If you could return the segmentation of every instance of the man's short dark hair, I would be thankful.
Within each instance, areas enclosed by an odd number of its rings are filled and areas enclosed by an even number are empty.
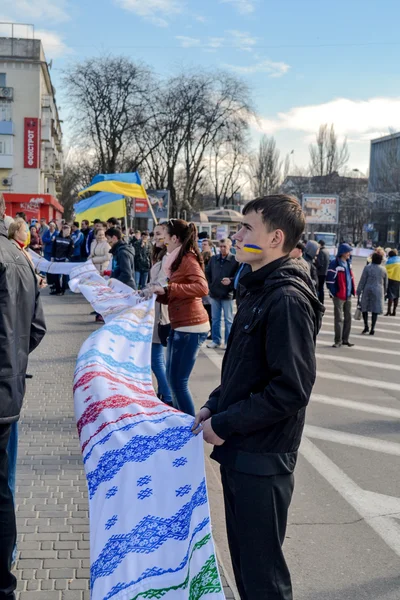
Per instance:
[[[383,259],[383,257],[381,253],[375,252],[374,254],[373,252],[371,259],[373,264],[377,264],[379,265],[382,263]]]
[[[79,222],[75,221],[74,223],[73,221],[73,226],[74,226],[78,228],[79,228]]]
[[[119,222],[117,218],[113,217],[112,217],[108,219],[107,218],[107,223],[113,224],[111,225],[114,227],[115,227],[119,225]]]
[[[298,242],[295,247],[296,248],[302,250],[303,253],[305,249],[305,244],[301,242]]]
[[[23,212],[18,212],[17,211],[16,216],[22,218],[25,222],[26,220],[26,214]]]
[[[94,219],[93,224],[95,224],[102,223],[101,219]]]
[[[305,218],[301,206],[295,197],[283,194],[279,194],[257,198],[247,203],[243,210],[243,216],[251,212],[261,213],[263,222],[269,231],[278,229],[282,230],[285,236],[283,251],[287,253],[294,249],[305,228]]]
[[[109,228],[105,233],[106,237],[107,237],[111,238],[115,236],[118,240],[121,240],[122,236],[122,233],[120,229],[113,227],[111,228]]]
[[[149,236],[149,232],[147,231],[142,231],[141,235],[144,236]]]
[[[87,219],[83,220],[82,221],[82,226],[84,222],[85,223],[89,226],[90,222],[89,224],[89,220],[85,220]]]
[[[319,244],[322,248],[325,247],[325,241],[323,240],[319,240]]]

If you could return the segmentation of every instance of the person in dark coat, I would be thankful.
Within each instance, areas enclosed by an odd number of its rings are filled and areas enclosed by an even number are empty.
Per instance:
[[[64,223],[60,234],[53,241],[52,255],[51,262],[61,263],[68,262],[72,259],[74,250],[74,243],[71,234],[71,227]],[[59,296],[64,295],[66,290],[68,287],[69,275],[60,275],[62,276],[55,275],[54,282],[55,288],[56,289],[49,294]]]
[[[319,283],[316,265],[316,258],[319,252],[320,247],[316,241],[311,240],[307,242],[303,255],[303,258],[309,267],[311,279],[315,287],[315,289],[317,292]]]
[[[31,263],[23,257],[16,247],[7,238],[7,230],[4,224],[5,202],[0,193],[0,339],[0,363],[1,367],[0,388],[0,598],[13,598],[16,587],[16,578],[11,572],[12,556],[16,541],[16,524],[13,499],[9,486],[9,479],[7,455],[7,449],[12,423],[18,422],[25,392],[25,380],[29,354],[37,347],[45,334],[46,330],[37,279]]]
[[[135,251],[133,247],[122,240],[122,233],[120,229],[114,228],[106,230],[106,238],[111,247],[112,261],[112,268],[111,277],[120,281],[135,290],[137,289],[135,282]]]
[[[320,249],[315,261],[317,270],[318,282],[318,297],[321,303],[324,304],[325,295],[324,292],[325,284],[328,270],[330,262],[330,255],[329,250],[325,247],[325,243],[324,239],[319,241]]]
[[[202,431],[205,442],[215,444],[211,457],[220,463],[229,547],[236,581],[240,597],[247,600],[293,600],[290,574],[282,550],[294,482],[293,475],[305,420],[306,409],[316,377],[315,344],[324,309],[313,290],[309,274],[288,256],[301,236],[306,220],[299,204],[293,196],[279,195],[253,200],[244,207],[242,227],[235,236],[238,261],[250,263],[252,271],[240,280],[247,292],[240,305],[234,321],[222,367],[220,386],[212,392],[207,402],[197,415],[193,427],[195,433]]]
[[[233,321],[233,311],[234,281],[239,265],[234,256],[230,251],[232,244],[231,239],[221,239],[219,245],[220,253],[212,257],[206,268],[206,275],[209,286],[209,296],[211,301],[212,315],[212,341],[206,346],[210,348],[216,348],[221,346],[221,328],[222,310],[224,314],[225,326],[225,344],[226,344],[230,333]]]
[[[143,289],[146,285],[149,278],[149,274],[151,267],[151,251],[152,247],[149,238],[148,232],[143,232],[141,235],[141,240],[138,240],[134,246],[135,256],[135,281],[137,289]]]

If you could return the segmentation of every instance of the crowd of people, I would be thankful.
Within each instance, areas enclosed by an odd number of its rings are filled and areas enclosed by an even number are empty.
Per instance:
[[[194,224],[175,218],[157,225],[153,231],[124,231],[118,219],[56,224],[42,220],[29,226],[23,213],[14,220],[4,216],[4,202],[0,194],[0,272],[2,291],[0,302],[1,365],[0,444],[0,598],[14,598],[15,578],[11,571],[12,554],[15,550],[15,521],[12,495],[17,447],[17,424],[24,394],[28,356],[46,333],[40,301],[40,288],[46,285],[43,275],[35,272],[27,248],[52,262],[82,262],[90,259],[101,275],[117,279],[146,297],[157,296],[150,365],[156,380],[159,399],[194,417],[193,433],[202,432],[206,442],[214,445],[213,458],[220,463],[230,552],[240,598],[254,600],[261,598],[292,600],[291,580],[282,549],[293,486],[293,474],[305,419],[305,412],[316,377],[315,344],[322,320],[327,289],[333,301],[335,321],[334,347],[351,346],[352,297],[357,296],[357,306],[364,319],[364,334],[374,335],[378,315],[384,312],[384,301],[388,299],[387,315],[397,315],[400,281],[400,258],[396,250],[374,251],[356,288],[352,268],[352,246],[342,243],[332,258],[322,241],[299,242],[306,222],[298,201],[286,194],[253,200],[244,207],[242,225],[236,234],[215,244],[207,238],[201,240]],[[210,349],[226,349],[219,386],[212,392],[197,416],[188,383],[200,349],[208,337]],[[47,273],[47,283],[54,295],[63,295],[68,287],[68,276]],[[224,340],[221,333],[222,313],[225,325]],[[17,353],[12,347],[17,342],[21,347]]]

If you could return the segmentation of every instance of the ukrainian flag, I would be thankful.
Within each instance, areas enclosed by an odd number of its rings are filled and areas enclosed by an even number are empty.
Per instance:
[[[78,194],[80,196],[84,195],[89,192],[108,192],[134,198],[142,198],[147,199],[147,194],[145,189],[137,172],[132,173],[108,174],[100,174],[94,177],[90,185]]]
[[[125,198],[119,194],[101,192],[81,201],[74,205],[74,209],[77,221],[87,220],[90,222],[97,218],[106,221],[111,217],[120,218],[126,216],[126,205]]]

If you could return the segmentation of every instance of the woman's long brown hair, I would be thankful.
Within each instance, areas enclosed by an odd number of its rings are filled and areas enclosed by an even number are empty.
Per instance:
[[[204,271],[204,263],[203,258],[199,250],[197,242],[197,227],[192,223],[188,223],[181,219],[171,219],[164,224],[170,236],[175,235],[179,240],[181,244],[180,252],[171,267],[171,272],[175,272],[179,267],[182,261],[183,257],[191,253],[193,253],[201,267]]]

